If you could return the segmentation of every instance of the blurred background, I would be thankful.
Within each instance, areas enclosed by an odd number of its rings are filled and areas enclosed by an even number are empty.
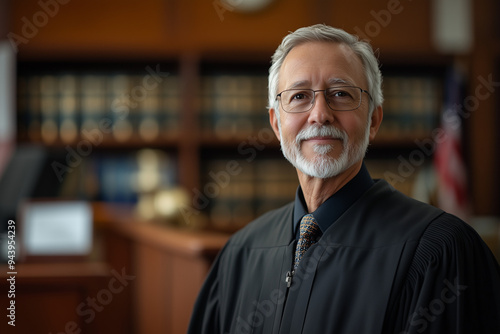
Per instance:
[[[292,200],[298,183],[294,169],[282,158],[278,143],[269,127],[267,109],[267,75],[271,56],[287,32],[320,22],[338,27],[371,42],[378,54],[384,79],[384,120],[376,140],[370,145],[365,162],[374,178],[384,178],[403,193],[458,215],[479,232],[495,254],[499,256],[500,195],[499,156],[500,25],[496,17],[500,4],[493,0],[354,0],[350,1],[304,0],[121,0],[0,0],[0,227],[2,310],[14,304],[14,327],[2,320],[2,333],[185,333],[193,302],[212,261],[229,236],[257,216]]]

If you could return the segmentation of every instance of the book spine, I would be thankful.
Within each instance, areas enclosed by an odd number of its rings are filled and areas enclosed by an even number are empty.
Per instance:
[[[180,81],[177,75],[170,75],[163,79],[161,86],[161,109],[158,114],[158,120],[162,134],[162,138],[169,139],[177,138],[180,134],[180,115],[181,111],[180,92]]]
[[[49,144],[54,143],[58,137],[58,130],[59,126],[58,119],[58,101],[59,97],[58,84],[58,77],[51,75],[43,75],[40,81],[40,99],[41,121],[41,136],[44,143]]]
[[[59,102],[60,119],[59,126],[59,133],[61,140],[65,143],[73,143],[77,139],[79,131],[78,112],[77,114],[78,102],[77,98],[78,84],[77,76],[72,74],[61,75],[59,79],[59,89],[60,93]]]
[[[145,142],[150,142],[155,140],[159,137],[160,133],[160,125],[159,121],[161,98],[160,91],[160,87],[157,85],[145,91],[146,96],[140,103],[138,109],[138,131],[140,139]]]
[[[202,86],[200,97],[200,122],[202,130],[205,136],[214,136],[221,139],[234,139],[241,140],[246,138],[253,133],[264,127],[269,127],[269,120],[266,108],[267,102],[267,77],[259,74],[240,74],[219,74],[207,75],[202,78]]]
[[[82,130],[91,131],[99,128],[99,123],[104,116],[107,109],[107,96],[106,81],[107,77],[104,75],[99,75],[89,74],[81,76],[81,88],[80,92],[81,106],[80,105],[81,114]]]

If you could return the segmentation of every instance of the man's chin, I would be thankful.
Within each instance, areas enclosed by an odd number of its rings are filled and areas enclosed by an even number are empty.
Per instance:
[[[315,155],[314,159],[310,159],[302,158],[301,160],[297,160],[294,166],[302,172],[302,173],[311,177],[325,179],[334,177],[340,174],[344,169],[344,164],[338,161],[338,160],[327,154],[322,155]]]
[[[337,152],[333,151],[333,148],[329,150],[328,151],[325,147],[325,152],[316,152],[305,155],[302,154],[303,159],[307,161],[310,164],[323,163],[327,162],[330,163],[334,163],[340,159],[342,155],[342,152]]]
[[[314,153],[322,155],[325,155],[329,153],[334,150],[334,146],[329,144],[322,144],[324,145],[317,144],[319,145],[315,145],[313,148]]]

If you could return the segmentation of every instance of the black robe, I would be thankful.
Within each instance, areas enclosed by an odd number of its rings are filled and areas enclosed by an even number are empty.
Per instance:
[[[336,221],[325,231],[320,240],[307,251],[294,274],[291,286],[287,287],[286,276],[292,267],[294,250],[296,242],[292,227],[293,203],[265,214],[232,236],[217,258],[202,289],[195,306],[188,333],[224,334],[255,333],[311,334],[334,333],[338,334],[415,333],[500,333],[500,268],[491,252],[473,229],[457,218],[438,209],[409,198],[395,190],[385,181],[379,180]]]

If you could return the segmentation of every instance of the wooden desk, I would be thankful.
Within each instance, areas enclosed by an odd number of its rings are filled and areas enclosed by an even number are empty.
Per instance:
[[[188,231],[146,222],[134,217],[130,210],[106,207],[95,210],[98,214],[97,220],[101,222],[105,232],[105,248],[106,260],[109,265],[117,270],[121,268],[130,268],[131,275],[136,276],[132,283],[131,310],[131,325],[136,333],[142,333],[153,334],[157,333],[182,334],[186,333],[189,320],[196,297],[215,257],[229,238],[227,234]]]

